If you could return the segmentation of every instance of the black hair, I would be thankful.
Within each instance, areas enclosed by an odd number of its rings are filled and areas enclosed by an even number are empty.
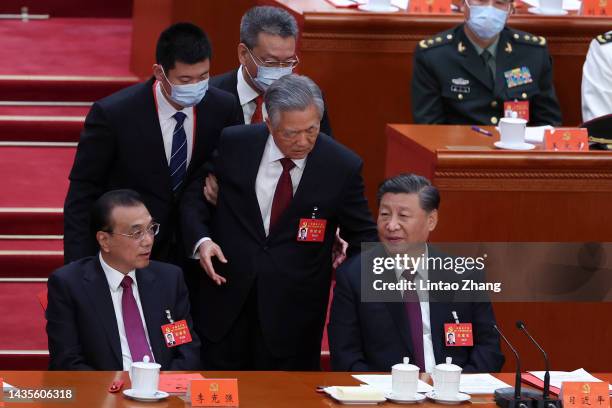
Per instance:
[[[169,70],[174,68],[177,61],[187,64],[195,64],[206,60],[212,58],[212,50],[210,42],[206,33],[197,26],[191,23],[182,22],[174,24],[169,27],[161,33],[156,46],[156,62],[162,66],[167,76]]]
[[[140,194],[133,190],[127,189],[120,189],[107,192],[97,199],[94,204],[91,211],[90,225],[91,231],[94,236],[99,231],[111,232],[113,227],[111,217],[113,209],[117,207],[134,207],[144,205]]]
[[[408,173],[403,173],[384,180],[379,186],[377,195],[378,205],[383,195],[387,193],[418,193],[420,206],[425,212],[430,212],[439,208],[440,200],[440,195],[438,189],[426,178],[419,175]]]

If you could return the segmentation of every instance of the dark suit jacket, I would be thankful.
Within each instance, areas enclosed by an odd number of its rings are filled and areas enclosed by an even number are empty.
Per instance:
[[[212,77],[210,81],[211,85],[223,90],[231,93],[239,100],[237,88],[237,77],[238,69],[234,69],[234,70]],[[320,126],[320,132],[332,137],[333,137],[331,126],[328,115],[327,110],[325,108]],[[240,108],[240,124],[244,124],[244,115],[241,105]]]
[[[50,370],[102,370],[119,371],[123,369],[121,348],[117,323],[108,282],[97,256],[93,256],[71,263],[53,272],[48,281],[48,306],[46,311],[48,340],[50,355]],[[200,341],[193,329],[187,292],[181,269],[173,265],[152,261],[147,268],[136,270],[136,279],[143,312],[152,349],[156,362],[162,365],[162,370],[198,370],[200,365]],[[167,347],[160,327],[168,323],[165,312],[166,308],[170,310],[175,322],[186,318],[192,335],[192,342],[171,348]]]
[[[361,241],[377,240],[376,230],[365,197],[361,174],[362,162],[358,156],[326,135],[320,134],[307,160],[301,180],[290,206],[266,238],[255,190],[255,183],[260,162],[269,133],[264,124],[225,128],[221,137],[216,168],[219,185],[218,203],[214,217],[208,212],[197,179],[185,194],[181,204],[181,217],[185,243],[190,250],[201,237],[210,236],[222,249],[229,262],[225,264],[215,263],[216,272],[227,278],[227,283],[218,287],[202,271],[198,297],[199,303],[193,315],[197,330],[210,341],[219,341],[228,331],[241,310],[253,285],[256,285],[261,325],[268,348],[281,357],[294,355],[302,348],[320,347],[332,272],[331,254],[336,228],[340,225],[342,237],[350,244],[349,252],[359,251]],[[317,218],[327,219],[324,242],[297,242],[299,218],[310,218],[314,206],[318,207]]]
[[[64,250],[66,263],[97,253],[97,244],[89,230],[89,215],[93,202],[104,193],[112,189],[129,188],[139,192],[153,218],[162,225],[153,249],[153,259],[172,260],[176,248],[172,249],[177,221],[177,208],[181,190],[176,195],[171,188],[171,181],[153,91],[153,79],[146,82],[124,89],[95,103],[87,116],[70,176],[70,187],[64,204]],[[227,126],[237,124],[240,107],[236,99],[229,93],[210,87],[204,98],[196,107],[195,140],[191,159],[186,176],[187,181],[197,169],[210,158],[216,146],[222,129]]]
[[[496,73],[494,82],[490,77],[483,60],[467,37],[463,29],[464,25],[460,25],[420,42],[415,52],[412,85],[412,106],[414,122],[424,124],[473,124],[496,125],[499,119],[504,117],[504,101],[529,101],[529,125],[552,125],[557,126],[561,124],[561,112],[554,88],[551,59],[544,38],[509,28],[502,29],[496,52]],[[532,82],[510,87],[503,73],[522,67],[528,68]]]
[[[365,288],[361,273],[361,261],[376,256],[386,256],[378,248],[363,253],[345,262],[336,272],[336,282],[328,331],[332,369],[340,371],[388,371],[405,356],[412,358],[412,344],[407,315],[399,293],[395,302],[362,302],[362,292]],[[493,328],[495,320],[491,304],[487,302],[429,302],[432,339],[436,363],[442,363],[448,355],[452,358],[453,363],[463,367],[464,372],[499,372],[505,360],[500,350],[499,337]],[[455,323],[451,311],[456,311],[462,323],[472,322],[473,327],[474,347],[445,347],[444,323]],[[381,276],[383,280],[397,282],[395,271],[387,271]],[[429,280],[436,281],[442,276],[435,271],[429,271]],[[430,248],[430,256],[440,255]]]

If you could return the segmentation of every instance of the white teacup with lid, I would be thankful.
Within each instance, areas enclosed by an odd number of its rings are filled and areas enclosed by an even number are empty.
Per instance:
[[[409,364],[409,357],[403,357],[403,363],[395,364],[392,368],[392,391],[395,396],[406,398],[413,398],[417,392],[419,373],[420,370],[418,366]]]
[[[161,365],[150,361],[149,355],[145,355],[142,362],[136,362],[132,363],[129,373],[133,392],[136,396],[150,397],[155,395],[158,390],[160,369],[161,369]]]
[[[460,379],[462,368],[456,365],[452,364],[452,357],[446,357],[446,363],[439,364],[435,366],[432,375],[434,386],[434,392],[435,396],[441,399],[453,399],[457,398],[459,391]]]

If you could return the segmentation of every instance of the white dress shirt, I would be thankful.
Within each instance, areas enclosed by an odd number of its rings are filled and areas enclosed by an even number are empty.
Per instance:
[[[279,160],[285,157],[276,145],[272,136],[269,134],[259,167],[255,185],[256,194],[264,226],[266,237],[269,233],[270,219],[273,199],[278,181],[282,173],[283,168]],[[306,158],[292,161],[296,165],[290,172],[293,190],[293,194],[295,194],[302,176],[304,168],[306,164]]]
[[[122,354],[123,370],[126,371],[130,370],[132,360],[123,320],[122,311],[122,301],[123,289],[121,285],[125,275],[108,265],[104,260],[100,252],[99,259],[109,285],[113,305],[120,339],[121,350]],[[126,274],[131,277],[133,281],[132,286],[132,291],[142,320],[147,341],[150,350],[150,342],[145,319],[143,313],[138,290],[135,269]],[[150,356],[153,356],[152,351]]]
[[[239,101],[243,111],[245,124],[250,124],[251,120],[256,108],[256,102],[255,100],[260,94],[248,84],[244,78],[243,73],[243,66],[241,65],[237,72],[237,92],[239,97]],[[267,112],[264,103],[262,106],[262,118],[265,120],[267,116]]]
[[[422,318],[423,334],[423,346],[424,354],[425,372],[432,373],[436,364],[431,331],[431,323],[428,291],[419,290],[420,285],[419,281],[427,282],[428,276],[428,271],[425,264],[423,268],[417,268],[417,275],[414,279],[417,289],[417,294],[419,298]],[[398,282],[401,280],[406,280],[406,278],[402,276],[403,270],[401,269],[396,269],[395,271]],[[428,253],[427,248],[425,254],[425,259],[427,259]]]
[[[173,115],[178,111],[168,101],[162,92],[160,83],[156,81],[155,86],[157,109],[167,163],[169,166],[172,150],[173,133],[177,123]],[[195,119],[194,107],[180,109],[186,116],[183,125],[185,131],[187,142],[187,160],[186,165],[188,167],[192,156],[194,137],[194,117]]]
[[[600,44],[597,39],[593,39],[590,45],[583,68],[582,85],[582,115],[585,122],[592,119],[612,113],[612,43]]]

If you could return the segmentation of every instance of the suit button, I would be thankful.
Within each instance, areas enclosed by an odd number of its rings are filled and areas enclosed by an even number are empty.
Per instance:
[[[458,98],[459,100],[463,100],[463,95],[462,94],[458,94]]]
[[[497,117],[491,117],[491,123],[495,125],[496,123],[497,125],[498,119]]]
[[[523,99],[527,99],[527,94],[526,93],[522,93],[521,96]]]
[[[492,101],[490,105],[490,106],[494,108],[497,107],[498,104],[497,101]]]

